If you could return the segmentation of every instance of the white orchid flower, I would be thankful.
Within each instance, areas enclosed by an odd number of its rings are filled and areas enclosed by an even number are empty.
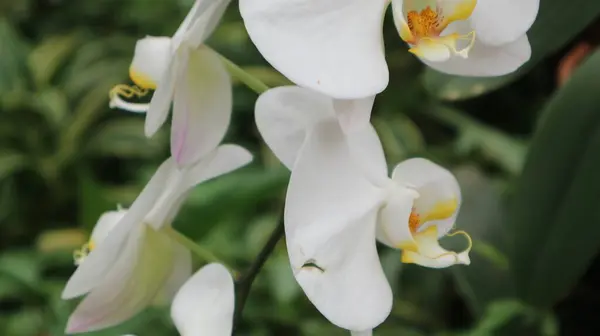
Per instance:
[[[445,250],[438,244],[438,239],[448,234],[452,228],[461,202],[460,190],[456,180],[450,172],[426,159],[410,159],[397,165],[391,178],[387,178],[387,167],[380,141],[371,125],[343,130],[336,115],[345,114],[348,106],[370,108],[370,102],[340,102],[308,89],[296,87],[282,87],[267,91],[259,99],[256,106],[256,122],[262,137],[280,160],[292,171],[286,199],[285,218],[286,239],[290,261],[296,279],[312,302],[323,315],[337,326],[352,331],[354,335],[371,335],[371,330],[385,320],[392,308],[392,292],[381,268],[376,247],[376,239],[385,244],[402,250],[402,262],[437,268],[447,267],[456,264],[469,264],[470,239],[468,249],[459,253]]]
[[[146,136],[150,137],[163,125],[167,118],[172,101],[173,103],[173,116],[171,134],[171,154],[179,166],[189,165],[213,149],[220,141],[227,129],[220,126],[229,124],[232,106],[231,80],[218,54],[203,44],[218,24],[230,0],[197,0],[189,13],[173,37],[147,37],[137,42],[133,59],[130,69],[130,77],[136,86],[118,85],[110,91],[110,106],[136,112],[147,112],[145,126]],[[147,94],[151,88],[156,90],[149,105],[127,102],[123,98],[141,97]]]
[[[385,11],[391,1],[393,9],[395,22],[401,38],[410,45],[410,50],[429,65],[442,72],[468,76],[495,76],[512,72],[529,59],[531,51],[526,35],[538,12],[539,0],[327,0],[240,0],[240,11],[251,39],[268,62],[297,85],[315,90],[338,99],[352,99],[372,96],[384,90],[388,83],[388,70],[385,59],[382,27]]]
[[[181,336],[199,336],[203,335],[218,336],[231,336],[232,332],[234,308],[234,284],[232,276],[222,264],[213,263],[203,267],[180,288],[171,305],[171,317]]]
[[[138,197],[127,211],[111,212],[102,216],[93,232],[91,241],[84,246],[83,250],[76,253],[77,270],[69,280],[61,297],[68,299],[87,294],[71,316],[67,326],[67,333],[74,333],[97,330],[118,324],[132,317],[158,298],[172,298],[176,291],[191,274],[191,259],[189,252],[161,231],[170,229],[170,225],[189,192],[195,185],[236,169],[251,161],[251,155],[247,150],[235,145],[221,145],[193,165],[179,169],[171,157],[162,164]]]

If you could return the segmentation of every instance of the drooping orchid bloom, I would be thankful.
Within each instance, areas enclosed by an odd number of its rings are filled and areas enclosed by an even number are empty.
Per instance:
[[[179,166],[189,165],[204,155],[220,142],[226,130],[221,125],[229,125],[232,106],[231,80],[218,55],[203,43],[214,30],[231,0],[197,0],[189,13],[173,37],[146,37],[137,42],[133,59],[130,69],[130,76],[135,86],[118,85],[110,91],[110,106],[136,112],[146,112],[145,133],[149,138],[166,122],[172,102],[173,104],[173,117],[171,129],[171,154]],[[156,90],[149,105],[129,102],[123,98],[140,97],[146,95],[150,89]]]
[[[251,39],[268,62],[297,85],[315,90],[338,99],[354,99],[372,96],[384,90],[388,83],[388,69],[386,65],[382,32],[382,24],[387,7],[391,1],[395,22],[400,36],[409,46],[410,51],[431,67],[446,73],[468,76],[496,76],[513,72],[530,58],[531,51],[526,34],[537,16],[539,0],[331,0],[240,0],[240,11]]]
[[[390,178],[387,173],[387,166],[379,139],[371,124],[355,123],[344,129],[341,125],[339,116],[348,114],[369,115],[373,98],[361,101],[338,101],[311,90],[297,87],[282,87],[267,91],[259,99],[256,106],[256,122],[262,136],[274,153],[292,172],[286,198],[285,219],[286,239],[290,261],[296,279],[317,309],[334,324],[361,336],[371,335],[372,330],[386,319],[392,308],[392,292],[381,267],[376,248],[376,240],[402,251],[402,262],[437,268],[448,267],[457,264],[469,264],[470,238],[462,231],[451,233],[461,202],[460,187],[451,172],[428,160],[417,158],[398,163]],[[460,253],[444,250],[437,240],[445,235],[464,234],[468,239],[469,247]]]
[[[221,145],[192,165],[180,169],[170,157],[162,164],[138,197],[127,211],[111,212],[102,216],[92,234],[90,242],[86,244],[82,250],[75,253],[77,269],[68,282],[61,297],[68,299],[86,295],[69,319],[66,333],[76,333],[97,330],[109,327],[125,321],[141,311],[157,299],[170,300],[191,274],[191,257],[189,251],[161,231],[169,230],[172,222],[191,189],[198,184],[234,170],[250,162],[252,156],[247,150],[235,145]]]

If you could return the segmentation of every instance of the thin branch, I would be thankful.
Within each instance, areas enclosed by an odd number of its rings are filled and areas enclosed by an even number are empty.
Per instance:
[[[275,247],[284,234],[284,224],[283,217],[282,215],[275,229],[274,229],[266,243],[248,270],[236,282],[236,304],[234,318],[234,329],[237,328],[241,320],[243,311],[252,285],[256,277],[262,268],[266,261],[273,251]]]

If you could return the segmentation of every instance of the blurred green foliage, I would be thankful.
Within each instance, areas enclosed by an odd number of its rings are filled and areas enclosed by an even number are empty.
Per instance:
[[[446,76],[424,68],[407,52],[389,20],[384,24],[391,78],[390,87],[377,98],[373,122],[381,137],[390,165],[412,156],[425,156],[454,169],[462,187],[465,201],[456,226],[470,232],[474,239],[472,266],[435,270],[399,263],[399,252],[380,247],[382,262],[395,294],[394,311],[374,335],[546,335],[598,335],[594,306],[598,306],[600,229],[597,205],[600,201],[598,122],[600,114],[600,54],[594,54],[561,89],[553,82],[557,61],[599,15],[600,2],[585,0],[541,0],[540,16],[529,35],[534,51],[533,61],[516,74],[494,79],[469,79]],[[108,91],[114,84],[127,82],[127,71],[136,39],[148,35],[171,35],[191,6],[192,0],[109,0],[87,1],[63,0],[1,1],[0,7],[0,335],[15,336],[63,335],[65,323],[76,302],[63,302],[58,295],[74,268],[70,252],[82,244],[101,213],[131,203],[168,151],[168,138],[163,131],[147,140],[143,133],[143,116],[108,109]],[[242,144],[257,155],[253,165],[195,188],[174,226],[242,271],[250,264],[277,223],[289,174],[261,142],[253,123],[254,92],[236,84],[233,122],[226,141]],[[280,243],[253,285],[239,335],[347,335],[328,323],[305,298],[290,272],[284,241]],[[248,39],[234,1],[224,20],[208,44],[271,86],[289,83],[268,67]],[[130,333],[146,336],[177,335],[168,316],[168,307],[155,307],[121,326],[91,335],[116,335]],[[445,245],[456,244],[450,237]]]

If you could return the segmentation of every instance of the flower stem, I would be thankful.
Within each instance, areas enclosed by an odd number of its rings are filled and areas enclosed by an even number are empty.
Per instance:
[[[197,257],[203,261],[208,262],[216,262],[222,264],[226,267],[231,271],[234,269],[225,263],[212,252],[193,241],[173,228],[168,226],[162,230],[163,232],[179,243],[187,248],[194,253]]]
[[[247,72],[227,58],[219,54],[220,57],[227,69],[227,70],[231,76],[236,78],[239,80],[252,90],[258,94],[260,94],[268,90],[270,86],[268,86],[260,80],[254,76]]]
[[[236,301],[234,317],[234,329],[237,328],[242,317],[242,313],[246,303],[252,285],[256,277],[273,251],[277,244],[283,236],[285,231],[284,226],[283,215],[282,215],[275,229],[274,229],[266,243],[248,270],[240,278],[236,280]]]

